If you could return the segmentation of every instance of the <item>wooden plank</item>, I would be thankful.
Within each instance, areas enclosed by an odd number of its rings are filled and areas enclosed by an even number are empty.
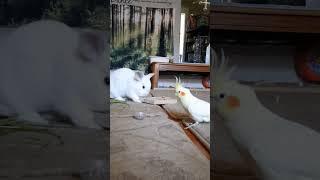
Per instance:
[[[289,6],[273,5],[260,5],[240,4],[233,4],[227,3],[229,4],[215,4],[210,7],[210,12],[221,12],[236,13],[251,14],[255,14],[276,15],[282,15],[303,16],[313,16],[320,17],[320,11],[318,10],[313,9],[301,8],[297,7],[289,8]]]
[[[174,98],[163,96],[159,97],[150,97],[142,98],[142,102],[150,104],[159,105],[172,104],[176,104],[177,102],[178,101]]]
[[[159,75],[160,71],[164,71],[181,72],[186,72],[205,73],[209,73],[210,71],[210,65],[206,64],[196,63],[162,63],[155,62],[151,63],[151,69],[154,74],[155,74],[151,79],[151,84],[152,84],[151,88],[153,89],[158,87],[158,85]]]
[[[318,22],[320,18],[320,11],[302,10],[289,10],[277,9],[249,7],[220,6],[218,5],[211,8],[210,19],[210,29],[230,30],[253,31],[276,32],[284,32],[307,33],[320,33],[320,24],[316,22]]]
[[[212,24],[216,24],[240,26],[250,26],[265,27],[269,27],[292,28],[301,28],[307,25],[310,26],[307,28],[319,28],[319,24],[313,24],[312,22],[316,20],[319,20],[320,17],[313,17],[305,16],[297,18],[298,17],[292,16],[288,16],[284,15],[282,16],[272,15],[248,14],[226,13],[215,13],[210,17],[212,17],[210,20]],[[262,22],[260,21],[263,20]]]
[[[237,176],[227,175],[220,175],[214,174],[214,180],[260,180],[257,177],[253,176],[241,176],[235,175]]]
[[[76,177],[68,176],[55,176],[53,177],[33,177],[19,178],[19,180],[45,180],[43,179],[48,180],[84,180],[84,179]],[[4,180],[6,179],[1,179]],[[8,180],[10,180],[9,178]]]
[[[206,73],[210,72],[209,68],[210,66],[206,64],[188,63],[159,63],[159,71],[168,71],[185,72],[202,72]]]
[[[159,73],[159,63],[152,63],[151,66],[151,70],[154,74],[154,75],[151,79],[151,88],[153,89],[158,87]]]
[[[210,21],[213,29],[222,29],[220,28],[231,30],[241,30],[254,31],[289,32],[312,33],[320,33],[320,25],[314,22],[319,21],[320,17],[310,17],[306,16],[300,17],[281,15],[283,16],[273,15],[242,14],[232,13],[215,13],[211,16]]]

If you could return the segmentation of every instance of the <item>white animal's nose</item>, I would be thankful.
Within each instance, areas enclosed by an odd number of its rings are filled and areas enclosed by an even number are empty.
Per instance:
[[[109,78],[107,77],[104,78],[104,83],[107,85],[111,84],[110,83]]]

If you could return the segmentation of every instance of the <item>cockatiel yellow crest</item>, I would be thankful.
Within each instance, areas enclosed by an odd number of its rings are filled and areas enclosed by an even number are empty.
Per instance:
[[[198,122],[210,122],[210,105],[209,103],[194,96],[192,94],[189,89],[186,88],[182,86],[180,78],[174,77],[176,78],[175,93],[178,98],[180,103],[181,103],[184,108],[190,115],[195,122],[194,124],[188,125],[187,129],[198,124],[200,123]]]
[[[263,180],[320,180],[320,134],[314,130],[305,126],[283,118],[264,107],[257,98],[255,92],[251,87],[241,84],[236,81],[230,79],[230,75],[233,70],[227,70],[226,61],[222,50],[222,60],[220,66],[213,72],[213,92],[214,106],[217,113],[221,116],[224,123],[235,141],[249,152],[255,160],[261,171]]]

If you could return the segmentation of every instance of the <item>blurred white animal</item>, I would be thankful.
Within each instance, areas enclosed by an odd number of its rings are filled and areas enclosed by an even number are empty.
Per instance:
[[[199,124],[199,122],[210,122],[210,103],[209,103],[194,96],[192,94],[189,89],[185,88],[181,85],[181,80],[176,77],[175,76],[176,80],[175,92],[178,99],[179,101],[187,112],[190,114],[195,123],[189,125],[184,129],[187,129],[191,127]]]
[[[154,73],[151,73],[147,75],[144,75],[144,73],[140,71],[135,71],[128,68],[121,68],[116,70],[112,70],[110,73],[110,98],[114,98],[120,101],[125,101],[124,97],[125,98],[129,98],[135,102],[141,103],[140,97],[142,97],[146,96],[150,93],[151,85],[150,79],[153,77]]]
[[[103,32],[89,30],[77,31],[60,22],[48,20],[42,20],[21,26],[12,32],[1,42],[0,49],[0,114],[12,116],[17,115],[17,119],[42,124],[48,124],[48,122],[39,115],[39,111],[56,111],[69,117],[75,125],[83,127],[94,128],[101,128],[95,123],[93,111],[98,110],[106,110],[107,87],[105,83],[107,63],[107,35]]]
[[[213,72],[213,83],[214,105],[216,110],[221,116],[226,126],[230,131],[234,139],[237,143],[248,151],[256,161],[262,173],[263,179],[268,180],[320,180],[320,134],[312,129],[297,123],[288,120],[278,116],[263,106],[257,98],[255,92],[251,87],[243,85],[233,80],[228,79],[233,69],[228,70],[226,66],[224,55],[222,55],[222,62],[218,69]]]

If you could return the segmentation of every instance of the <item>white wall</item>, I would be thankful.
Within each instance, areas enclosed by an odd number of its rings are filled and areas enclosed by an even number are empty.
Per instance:
[[[274,82],[283,82],[296,83],[300,82],[300,81],[296,74],[294,67],[294,47],[290,46],[268,45],[253,46],[235,45],[230,46],[224,46],[223,48],[225,52],[226,57],[229,57],[230,65],[236,65],[237,68],[231,77],[232,79],[248,81],[258,81],[262,80]]]
[[[196,75],[182,75],[184,76],[180,76],[183,86],[189,88],[202,89],[204,88],[202,84],[202,76]],[[174,77],[174,75],[161,75],[161,71],[160,74],[160,78],[158,82],[158,86],[159,88],[162,87],[166,88],[171,87],[175,87],[175,83],[176,81]]]

